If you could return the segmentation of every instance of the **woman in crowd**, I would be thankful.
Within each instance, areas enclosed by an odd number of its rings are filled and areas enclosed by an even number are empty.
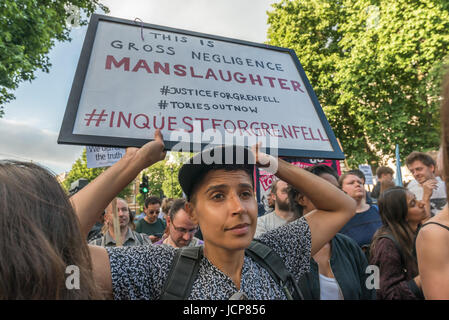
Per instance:
[[[416,247],[419,269],[421,278],[422,288],[426,299],[449,299],[449,210],[447,204],[440,213],[432,218],[424,224],[419,232],[416,242]],[[442,168],[442,177],[445,182],[446,190],[446,194],[449,195],[449,74],[448,72],[443,89],[443,100],[440,113],[441,117],[442,141],[441,155],[437,159],[438,162],[437,167]]]
[[[320,300],[348,300],[375,299],[375,289],[368,289],[366,285],[367,275],[366,270],[368,263],[364,253],[354,240],[344,235],[338,233],[315,254],[311,260],[310,272],[306,273],[300,280],[299,285],[305,299]],[[297,190],[290,186],[288,191],[290,203],[302,214],[306,214],[316,209],[314,205],[307,196],[303,195]],[[328,181],[338,187],[338,174],[333,168],[326,165],[317,165],[306,169],[306,170]]]
[[[423,299],[421,288],[421,283],[416,258],[414,252],[414,242],[417,230],[421,223],[426,217],[426,212],[424,202],[416,200],[415,195],[406,189],[401,187],[394,187],[386,191],[379,197],[378,202],[380,214],[384,225],[375,233],[370,250],[370,264],[379,266],[380,283],[380,287],[377,291],[377,298],[384,300],[412,300]]]
[[[0,295],[0,299],[97,299],[101,297],[93,279],[90,255],[86,241],[86,234],[81,234],[78,221],[67,195],[55,178],[46,170],[36,164],[14,161],[0,161]],[[75,277],[79,270],[79,283],[69,278],[72,273]]]
[[[339,177],[339,183],[342,190],[355,200],[357,205],[356,210],[356,215],[338,232],[351,238],[357,242],[360,247],[364,248],[370,245],[373,235],[382,224],[377,207],[366,203],[366,193],[362,179],[356,173],[348,172]]]
[[[257,204],[254,193],[254,156],[238,147],[222,149],[218,147],[196,155],[181,168],[179,175],[180,184],[188,200],[185,209],[195,223],[200,225],[204,238],[204,246],[197,274],[185,299],[228,299],[237,293],[246,295],[250,299],[287,299],[288,295],[283,286],[252,258],[245,256],[245,250],[252,243],[257,221]],[[309,268],[310,257],[329,241],[354,214],[355,206],[354,201],[334,186],[312,174],[279,159],[267,158],[278,164],[276,175],[294,186],[312,200],[317,209],[303,217],[287,225],[266,233],[257,240],[278,254],[295,281]],[[178,249],[167,246],[143,246],[122,248],[91,248],[95,276],[109,295],[117,299],[160,299],[164,293],[164,286]],[[165,157],[164,144],[160,132],[156,131],[154,141],[148,143],[139,149],[129,148],[125,156],[82,190],[72,200],[77,210],[82,229],[86,234],[95,222],[103,207],[142,170]],[[211,152],[219,154],[232,154],[233,164],[227,164],[229,159],[220,158],[218,163],[210,164]],[[267,156],[255,151],[256,159],[263,159],[257,163],[266,163]],[[246,161],[242,164],[237,164],[237,155],[244,153]]]

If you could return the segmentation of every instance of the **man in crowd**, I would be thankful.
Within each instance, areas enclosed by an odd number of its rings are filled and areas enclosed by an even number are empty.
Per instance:
[[[393,182],[393,177],[394,171],[390,168],[385,166],[381,166],[376,170],[377,182],[377,183],[371,193],[371,197],[377,199],[378,199],[380,195],[380,191],[382,182]]]
[[[198,225],[193,222],[190,217],[185,210],[186,199],[175,199],[172,204],[167,217],[168,237],[162,241],[162,239],[154,244],[164,244],[169,245],[175,248],[179,248],[187,246],[196,246],[201,245],[204,243],[193,235],[198,231]]]
[[[288,185],[285,181],[279,180],[273,181],[272,192],[274,200],[274,210],[258,218],[257,224],[257,228],[255,234],[255,238],[270,230],[274,229],[278,227],[286,224],[294,220],[298,217],[292,209],[291,209],[288,197]]]
[[[160,214],[161,201],[158,197],[150,196],[145,200],[144,207],[145,217],[137,222],[136,223],[136,231],[140,233],[144,233],[148,235],[150,239],[153,243],[161,239],[164,232],[166,226],[162,219],[158,218],[159,212]]]
[[[357,169],[352,169],[347,172],[357,176],[361,179],[362,183],[362,187],[364,191],[364,195],[365,201],[367,204],[372,205],[373,204],[373,200],[371,196],[370,192],[366,191],[365,186],[366,182],[366,178],[364,173],[361,170]]]
[[[123,246],[132,246],[150,244],[151,242],[147,235],[138,233],[134,231],[129,227],[132,223],[131,218],[131,214],[127,202],[123,199],[117,197],[116,205],[119,222],[120,235],[121,242]],[[104,218],[105,223],[102,230],[103,236],[89,242],[89,244],[101,246],[105,247],[116,246],[116,235],[114,231],[112,205],[110,204],[107,209]]]
[[[417,199],[425,202],[427,208],[430,206],[430,214],[433,216],[440,212],[447,203],[447,198],[445,190],[445,184],[441,179],[435,175],[435,170],[436,164],[432,157],[422,152],[412,152],[406,159],[406,164],[409,170],[415,179],[410,182],[407,187],[410,191],[414,193]]]

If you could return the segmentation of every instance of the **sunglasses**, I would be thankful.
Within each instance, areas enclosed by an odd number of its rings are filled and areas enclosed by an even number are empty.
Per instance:
[[[160,212],[156,210],[155,210],[151,210],[147,212],[150,214],[156,214]]]

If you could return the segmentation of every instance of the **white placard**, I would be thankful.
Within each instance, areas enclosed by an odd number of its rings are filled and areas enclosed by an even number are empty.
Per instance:
[[[366,164],[361,164],[360,166],[359,164],[359,169],[364,173],[365,177],[365,184],[370,185],[374,185],[372,170],[370,165]]]
[[[122,158],[127,150],[123,148],[114,148],[94,146],[86,146],[86,153],[87,167],[90,168],[107,167],[112,165]]]
[[[309,84],[304,82],[300,72],[301,68],[292,51],[232,39],[205,37],[195,33],[161,30],[137,24],[119,23],[103,18],[98,20],[91,49],[83,49],[81,60],[88,59],[85,76],[75,77],[83,80],[82,89],[77,85],[72,101],[76,101],[76,115],[70,114],[67,119],[73,118],[73,130],[67,134],[65,125],[60,143],[76,143],[77,138],[66,139],[69,134],[75,137],[104,137],[132,139],[152,139],[156,127],[161,129],[165,141],[177,142],[227,144],[228,135],[233,137],[231,143],[247,146],[261,140],[263,145],[285,150],[307,150],[313,152],[326,152],[341,158],[341,151],[333,148],[334,138],[316,97],[309,95],[312,90]],[[76,97],[76,90],[80,90],[79,102]],[[292,151],[284,154],[293,156]]]

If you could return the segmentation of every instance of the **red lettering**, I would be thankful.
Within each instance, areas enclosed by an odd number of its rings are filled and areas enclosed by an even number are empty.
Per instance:
[[[135,126],[136,127],[140,129],[147,128],[149,129],[150,128],[149,125],[149,121],[150,121],[147,115],[143,114],[139,114],[135,116],[133,122]],[[136,122],[136,121],[139,117],[143,116],[145,118],[146,122],[147,123],[142,123],[142,126],[139,126]]]
[[[245,83],[247,78],[243,76],[243,74],[239,72],[235,72],[237,73],[234,73],[234,78],[236,82],[241,83]],[[239,77],[236,76],[239,75]]]
[[[252,74],[249,74],[249,77],[252,84],[255,85],[255,82],[258,82],[260,86],[263,86],[261,77],[259,76],[261,75],[257,75],[256,78],[257,79],[254,79]]]
[[[314,137],[313,133],[312,128],[309,127],[308,129],[309,129],[310,134],[312,138],[312,140],[321,140],[319,139]]]
[[[211,68],[210,67],[207,71],[205,78],[206,79],[210,79],[208,78],[212,77],[216,80],[218,80],[218,79]]]
[[[228,82],[232,80],[232,76],[230,72],[231,71],[227,71],[228,79],[225,79],[223,75],[222,70],[219,70],[219,74],[221,79],[224,81]]]
[[[234,123],[230,120],[226,120],[223,125],[223,126],[228,133],[235,133],[236,129],[236,127]],[[232,132],[228,131],[228,129],[226,125],[226,123],[229,123],[227,122],[231,123],[234,128]]]
[[[185,130],[189,133],[193,132],[193,125],[190,123],[188,123],[184,120],[189,119],[190,121],[194,120],[190,117],[187,116],[183,118],[183,123],[190,127],[190,130]]]
[[[289,80],[283,79],[278,78],[278,82],[279,82],[281,88],[286,90],[290,90],[290,88],[286,86],[286,82]]]
[[[301,84],[299,82],[292,80],[291,79],[291,83],[294,91],[299,91],[303,93],[305,92],[301,89]]]
[[[194,71],[194,68],[192,67],[190,67],[191,76],[194,78],[203,78],[203,76],[201,75],[196,75]]]
[[[251,137],[251,133],[247,131],[248,123],[246,121],[242,120],[238,120],[237,123],[240,133],[240,135],[244,135],[242,134],[242,130],[243,130],[249,134]],[[243,128],[240,123],[243,122],[245,125]]]
[[[135,66],[132,70],[132,72],[137,72],[140,68],[144,68],[148,73],[152,73],[152,72],[149,67],[147,63],[144,59],[140,59],[136,64]]]
[[[282,135],[279,135],[279,134],[279,129],[274,129],[274,126],[280,126],[277,124],[271,124],[271,127],[273,131],[274,136],[278,137],[282,137]],[[276,134],[277,132],[278,134]]]
[[[204,130],[204,126],[203,122],[204,120],[208,120],[208,118],[195,118],[195,120],[200,120],[201,122],[201,132],[205,131]]]
[[[287,137],[286,133],[288,133],[290,137],[293,139],[292,130],[292,129],[289,124],[288,129],[289,129],[288,132],[287,131],[286,129],[282,124],[281,126],[283,134],[283,135],[286,139]]]
[[[115,67],[118,68],[123,64],[124,64],[124,69],[125,71],[129,71],[130,63],[130,58],[128,57],[121,59],[118,63],[112,55],[108,55],[106,59],[106,69],[110,70],[113,63]]]
[[[250,124],[250,128],[254,135],[259,136],[261,135],[260,130],[260,128],[256,128],[256,129],[258,133],[254,132],[254,130],[253,125],[256,124],[258,125],[258,122],[253,122]]]
[[[159,74],[159,71],[161,71],[165,74],[170,75],[169,63],[164,63],[164,67],[162,67],[161,63],[157,62],[154,62],[154,70],[155,74]]]
[[[212,126],[214,130],[214,133],[217,126],[218,128],[219,124],[217,122],[217,124],[214,122],[219,121],[221,122],[223,120],[219,119],[212,119]]]
[[[109,125],[112,129],[113,125],[113,122],[115,114],[115,112],[113,111],[111,112],[110,123]]]
[[[153,127],[156,129],[163,129],[164,127],[165,122],[165,118],[166,117],[162,116],[162,122],[160,127],[157,127],[156,121],[157,117],[155,115],[153,118]]]
[[[271,87],[274,88],[274,79],[275,79],[277,78],[273,77],[264,76],[265,79],[269,80],[270,84]]]
[[[186,66],[178,64],[176,65],[174,65],[175,72],[174,73],[175,75],[184,77],[187,74],[185,70],[186,68]]]
[[[169,117],[168,118],[168,130],[173,131],[177,130],[173,128],[172,129],[172,125],[177,125],[176,118],[177,117],[171,117],[173,116]],[[174,120],[176,121],[171,121]]]
[[[262,130],[265,130],[268,134],[269,135],[271,136],[271,134],[268,129],[269,129],[269,125],[266,123],[262,122],[261,125]]]
[[[306,138],[306,134],[309,134],[304,131],[307,127],[303,126],[301,126],[301,131],[303,135],[304,140],[313,140],[309,138]]]
[[[293,128],[296,139],[298,139],[298,137],[297,133],[299,133],[299,129],[301,129],[297,126],[292,126]]]
[[[119,112],[119,116],[117,124],[117,127],[120,127],[121,125],[121,120],[123,119],[124,122],[127,127],[130,128],[131,118],[132,113],[129,113],[128,116],[128,120],[126,120],[122,112]]]
[[[329,141],[329,139],[323,138],[322,134],[321,133],[320,129],[317,129],[318,132],[321,139],[321,141]]]

